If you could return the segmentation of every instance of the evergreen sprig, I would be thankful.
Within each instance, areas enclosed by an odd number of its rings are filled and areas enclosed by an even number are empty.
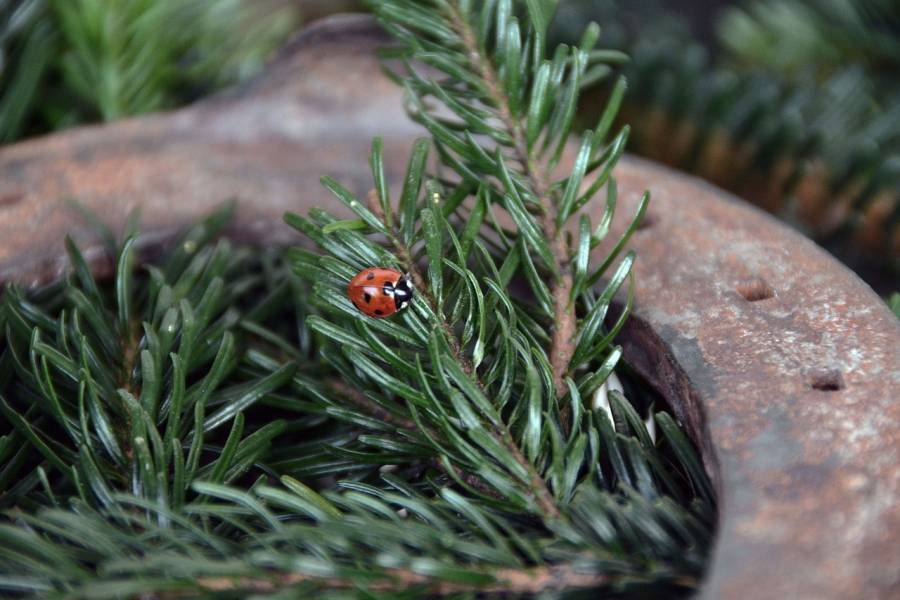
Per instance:
[[[8,424],[0,432],[0,501],[7,519],[0,527],[0,591],[65,597],[243,597],[250,595],[387,598],[447,596],[681,592],[696,587],[711,539],[715,500],[711,484],[689,441],[666,412],[654,414],[658,441],[632,404],[607,382],[622,353],[613,341],[628,312],[607,324],[608,307],[630,276],[633,254],[620,255],[646,204],[646,197],[629,229],[595,267],[589,257],[608,230],[617,195],[611,172],[627,133],[610,134],[614,102],[593,132],[584,133],[568,174],[559,176],[580,87],[604,70],[593,61],[620,57],[594,49],[598,31],[592,26],[578,48],[562,48],[544,60],[547,7],[534,1],[516,16],[512,2],[410,2],[389,0],[374,7],[382,22],[402,43],[390,52],[402,67],[394,73],[409,92],[411,108],[433,137],[415,144],[401,191],[387,187],[380,139],[372,146],[373,191],[363,200],[329,177],[322,182],[357,218],[344,220],[318,209],[285,218],[319,249],[292,248],[285,259],[214,240],[228,215],[220,212],[193,230],[156,265],[138,270],[134,230],[119,245],[107,234],[116,265],[113,281],[97,282],[74,244],[69,245],[73,270],[68,280],[34,295],[8,288],[0,314],[0,407]],[[346,296],[346,284],[358,271],[375,265],[409,271],[417,289],[410,307],[390,319],[370,319],[355,309]],[[606,205],[596,226],[582,209],[605,185]],[[439,169],[428,158],[431,145],[438,151]]]
[[[603,352],[573,342],[593,339],[596,329],[581,335],[575,325],[574,302],[599,279],[617,253],[588,273],[588,253],[601,241],[603,231],[594,232],[586,215],[579,216],[578,239],[569,244],[564,227],[608,180],[627,140],[627,127],[608,140],[618,101],[610,102],[594,130],[583,131],[572,171],[562,178],[553,179],[572,132],[580,90],[610,70],[606,62],[623,58],[619,53],[594,49],[600,33],[595,23],[587,28],[578,47],[558,46],[551,59],[546,59],[545,41],[552,3],[528,2],[526,22],[531,26],[523,31],[509,2],[487,3],[480,7],[468,2],[435,2],[431,8],[415,2],[389,1],[372,5],[384,26],[405,46],[399,55],[404,61],[403,83],[409,93],[413,117],[431,133],[442,162],[454,171],[464,190],[481,185],[476,193],[491,214],[493,205],[503,209],[519,231],[516,237],[499,236],[498,253],[517,256],[526,267],[522,270],[539,302],[539,315],[552,322],[550,346],[547,353],[555,395],[560,401],[568,392],[566,378],[581,366],[580,358]],[[414,58],[438,73],[429,75],[409,61]],[[615,187],[611,185],[607,207],[611,215],[615,202]],[[640,220],[648,198],[645,194],[633,226]],[[599,171],[600,175],[585,187],[586,178]],[[587,313],[597,305],[587,298]],[[442,105],[443,111],[427,104]]]
[[[237,0],[126,0],[0,0],[0,142],[10,142],[25,136],[99,120],[107,121],[164,109],[190,101],[202,94],[255,73],[293,28],[297,19],[291,7]]]

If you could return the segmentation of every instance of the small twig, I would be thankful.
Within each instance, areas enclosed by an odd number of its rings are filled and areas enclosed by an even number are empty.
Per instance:
[[[453,470],[457,478],[461,480],[466,484],[478,492],[489,497],[500,500],[506,498],[478,476],[470,473],[458,467],[452,466]],[[448,473],[443,463],[439,459],[435,458],[431,460],[431,465],[445,473],[452,479],[452,475]]]
[[[398,417],[381,407],[358,390],[347,385],[340,380],[330,379],[327,384],[337,393],[357,407],[376,419],[411,432],[419,433],[420,429],[414,421]],[[479,492],[497,499],[503,499],[502,495],[489,485],[482,478],[453,465],[453,471],[458,478]],[[429,463],[434,467],[453,479],[452,474],[447,472],[446,466],[437,458],[433,458]],[[429,429],[425,432],[431,437],[438,440],[441,436],[438,432]]]
[[[335,391],[357,407],[376,419],[403,429],[411,431],[418,431],[418,427],[414,421],[398,417],[381,407],[358,390],[337,379],[330,379],[327,384]]]
[[[433,294],[427,281],[418,268],[409,249],[401,240],[398,233],[394,231],[389,233],[389,238],[398,255],[411,277],[417,293],[424,298],[432,308],[435,314],[440,314],[437,298]],[[448,322],[440,322],[451,350],[467,374],[471,376],[474,370],[470,360],[464,355],[453,330]]]
[[[136,397],[140,394],[140,390],[136,390],[132,384],[132,373],[136,365],[139,356],[138,352],[140,344],[140,322],[133,320],[127,324],[127,332],[122,344],[122,364],[119,382],[119,387],[125,390],[131,395]]]
[[[480,573],[495,577],[495,582],[485,585],[438,581],[428,576],[404,569],[389,569],[385,572],[391,579],[365,582],[365,589],[378,592],[401,592],[415,588],[432,595],[441,596],[464,593],[495,594],[525,594],[534,595],[554,591],[596,588],[612,582],[613,578],[605,574],[582,572],[567,564],[519,569],[509,569],[485,570]],[[286,587],[307,583],[313,583],[329,589],[345,589],[359,587],[359,583],[352,580],[295,573],[277,573],[268,578],[236,577],[201,577],[196,580],[197,586],[204,590],[215,592],[245,592],[268,593],[279,591]],[[688,586],[696,585],[695,581],[686,578],[678,583]]]
[[[499,118],[513,139],[515,153],[536,194],[541,207],[541,225],[545,236],[550,243],[556,270],[559,275],[554,282],[552,292],[554,307],[554,323],[550,349],[550,357],[554,388],[558,399],[562,399],[568,392],[566,377],[574,350],[574,338],[576,330],[576,319],[570,298],[573,285],[573,278],[570,268],[570,253],[561,230],[556,225],[556,207],[551,197],[550,188],[545,173],[528,149],[522,125],[509,111],[509,101],[501,87],[495,70],[489,59],[485,57],[468,22],[454,4],[450,3],[450,15],[454,26],[465,44],[469,58],[475,67],[479,69],[488,91],[497,109]],[[561,420],[564,431],[568,431],[568,411],[564,406],[561,410]]]
[[[498,431],[492,431],[493,438],[508,450],[519,464],[528,472],[531,478],[531,486],[530,491],[534,493],[539,508],[546,518],[554,520],[559,518],[561,514],[546,483],[535,467],[522,453],[505,424],[501,424]],[[439,305],[426,280],[419,270],[408,247],[401,240],[397,231],[389,231],[389,238],[397,253],[413,280],[417,291],[430,305],[434,314],[441,315]],[[454,358],[469,378],[487,395],[483,385],[469,359],[465,355],[450,323],[443,321],[439,324],[444,332]]]
[[[379,197],[376,189],[372,187],[367,194],[366,200],[367,200],[367,208],[383,222],[385,221],[385,217]]]
[[[133,321],[127,324],[127,332],[121,348],[122,354],[121,371],[119,377],[119,388],[123,389],[131,396],[139,400],[141,393],[140,389],[136,389],[132,383],[132,373],[136,366],[139,355],[138,351],[140,343],[139,330],[139,321]],[[131,444],[131,437],[126,433],[130,430],[131,424],[125,421],[120,431],[124,434],[119,436],[123,453],[129,460],[133,458],[133,450]]]

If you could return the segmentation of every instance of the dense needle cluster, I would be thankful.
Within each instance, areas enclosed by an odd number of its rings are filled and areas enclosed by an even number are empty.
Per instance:
[[[611,133],[617,100],[611,101],[594,130],[583,132],[572,157],[565,155],[580,89],[620,55],[597,50],[598,29],[590,26],[578,47],[543,48],[550,14],[542,3],[389,0],[373,8],[400,44],[387,51],[414,115],[432,136],[413,147],[402,190],[388,189],[379,139],[372,147],[373,192],[362,200],[328,177],[323,182],[356,218],[342,219],[320,210],[286,217],[318,250],[292,249],[285,258],[215,241],[226,211],[197,226],[155,266],[136,268],[133,231],[119,244],[108,235],[117,270],[111,282],[97,282],[73,243],[69,246],[73,269],[68,280],[32,295],[8,288],[0,314],[0,408],[6,423],[0,431],[0,591],[12,593],[91,597],[244,597],[248,596],[397,598],[436,595],[469,598],[485,593],[569,595],[630,592],[672,594],[696,587],[710,542],[716,502],[711,485],[689,441],[667,412],[655,413],[658,441],[623,394],[609,392],[611,412],[593,409],[593,398],[621,360],[614,336],[626,320],[631,296],[624,290],[635,257],[622,251],[646,206],[646,197],[627,231],[599,261],[590,257],[608,232],[617,199],[612,171],[628,132]],[[410,273],[417,291],[409,307],[389,319],[372,319],[359,312],[346,296],[346,284],[359,270],[376,265]],[[625,300],[615,320],[606,315],[619,291]],[[584,211],[603,188],[606,203]],[[631,397],[650,395],[632,384]],[[439,167],[427,158],[433,147]]]

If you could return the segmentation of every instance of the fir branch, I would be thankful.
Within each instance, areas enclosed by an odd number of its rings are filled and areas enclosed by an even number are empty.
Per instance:
[[[410,57],[443,65],[449,78],[438,83],[407,72],[415,113],[434,136],[415,145],[399,199],[391,200],[379,139],[371,154],[374,190],[364,202],[329,177],[322,182],[357,218],[341,220],[320,209],[284,218],[320,248],[318,253],[294,247],[284,260],[304,283],[294,280],[278,257],[212,239],[228,218],[220,213],[194,229],[157,265],[133,270],[130,241],[109,244],[118,255],[113,282],[97,282],[73,244],[69,280],[32,295],[9,287],[0,308],[0,486],[0,593],[73,597],[233,597],[247,594],[394,597],[415,595],[582,594],[588,590],[670,594],[697,585],[711,540],[716,498],[693,447],[668,414],[656,413],[657,441],[626,397],[611,392],[608,411],[594,409],[590,398],[612,372],[622,351],[611,344],[625,317],[608,327],[603,321],[610,301],[631,274],[632,254],[619,261],[602,290],[592,288],[619,257],[635,222],[598,266],[590,267],[589,252],[607,232],[616,196],[612,167],[624,144],[624,132],[606,142],[613,108],[583,140],[574,168],[563,180],[550,177],[568,140],[574,105],[596,35],[592,27],[579,49],[561,49],[550,62],[543,58],[542,32],[549,17],[532,1],[520,36],[508,2],[487,3],[479,18],[461,8],[503,94],[548,187],[542,195],[517,157],[515,137],[497,120],[496,101],[447,18],[446,4],[389,0],[386,24],[413,48]],[[346,296],[347,281],[373,265],[409,271],[418,288],[409,307],[388,319],[372,319],[357,311]],[[556,388],[549,329],[556,322],[548,279],[571,270],[575,335],[562,397]],[[550,203],[556,235],[604,184],[608,205],[595,230],[584,213],[567,265],[557,261],[543,233],[541,199]],[[427,154],[431,145],[454,178],[429,176]],[[447,102],[460,122],[424,109],[431,94]],[[494,208],[513,216],[514,228],[497,226]],[[534,296],[513,290],[526,281]]]
[[[555,263],[552,269],[556,274],[552,290],[554,321],[552,338],[549,350],[553,374],[554,387],[558,398],[562,399],[569,392],[566,380],[570,367],[570,361],[574,351],[574,340],[576,329],[576,321],[572,301],[573,277],[569,267],[571,256],[558,225],[559,216],[556,206],[550,196],[550,185],[533,152],[528,149],[523,124],[510,113],[510,103],[499,83],[497,74],[491,61],[486,57],[469,24],[453,1],[445,3],[453,27],[462,39],[469,59],[481,75],[501,121],[512,140],[516,156],[537,197],[541,210],[541,223],[544,235],[550,243]],[[568,413],[564,412],[563,430],[568,431]]]
[[[387,27],[405,47],[406,70],[397,76],[412,94],[412,116],[429,130],[446,165],[468,184],[485,186],[488,202],[502,207],[516,224],[521,242],[514,247],[507,234],[496,228],[504,251],[519,253],[527,278],[551,330],[547,352],[555,401],[559,403],[561,434],[569,436],[571,411],[569,379],[584,365],[585,351],[577,352],[588,333],[578,328],[577,311],[580,299],[587,304],[586,312],[603,308],[584,295],[586,286],[594,285],[622,248],[620,244],[598,270],[587,273],[587,254],[605,233],[605,228],[590,232],[590,216],[582,214],[577,256],[566,240],[566,225],[607,181],[614,203],[611,170],[623,150],[627,127],[608,143],[606,139],[617,105],[611,102],[594,131],[585,131],[570,177],[552,180],[568,142],[580,88],[606,66],[591,63],[596,58],[612,58],[612,53],[592,50],[599,32],[595,24],[587,29],[578,48],[559,47],[551,59],[543,58],[546,17],[539,2],[528,4],[526,27],[519,28],[511,2],[501,1],[478,10],[469,3],[438,0],[422,4],[393,0],[372,5]],[[454,82],[446,85],[411,61],[419,61]],[[455,122],[428,101],[433,99],[458,118]],[[579,380],[579,385],[595,386],[603,382],[601,378]],[[583,190],[582,181],[595,172],[600,174]],[[518,165],[517,169],[507,168],[507,160]],[[643,204],[632,228],[643,212]]]
[[[437,439],[441,437],[439,433],[429,428],[421,428],[415,421],[398,417],[390,413],[367,397],[360,391],[347,385],[339,380],[331,380],[328,385],[359,409],[376,419],[412,433],[423,431],[429,438]],[[479,477],[452,465],[447,465],[436,458],[430,462],[433,467],[444,472],[453,479],[460,479],[467,485],[481,493],[496,498],[502,497]],[[421,275],[416,271],[418,281],[423,282]],[[551,506],[550,510],[556,508]],[[423,287],[419,289],[428,289]]]
[[[68,413],[72,394],[59,387],[65,376],[38,396],[41,369],[8,371],[26,337],[22,319],[50,332],[60,327],[50,321],[60,308],[58,288],[39,294],[32,303],[9,290],[0,313],[6,344],[0,357],[4,391],[39,399],[13,426],[28,437],[0,436],[0,458],[17,447],[54,458],[12,486],[7,473],[28,467],[14,459],[0,471],[0,497],[5,506],[17,505],[0,527],[0,590],[42,595],[63,589],[71,598],[96,597],[100,593],[170,597],[291,592],[333,597],[361,587],[382,597],[419,591],[457,596],[478,593],[561,591],[576,586],[656,586],[673,590],[695,585],[703,548],[708,546],[709,485],[690,445],[672,422],[660,417],[660,429],[673,452],[662,461],[655,446],[634,443],[646,435],[627,402],[610,399],[619,431],[601,419],[596,439],[614,458],[611,472],[584,481],[575,497],[565,503],[567,524],[560,539],[548,532],[549,521],[527,519],[508,501],[440,460],[440,469],[451,474],[451,481],[429,479],[427,467],[435,462],[434,451],[386,437],[394,451],[381,455],[364,445],[381,433],[410,423],[350,420],[370,430],[368,436],[341,426],[356,391],[367,390],[362,413],[379,410],[386,398],[352,372],[344,372],[335,395],[334,372],[317,364],[293,375],[265,352],[288,342],[275,340],[273,304],[289,299],[283,273],[246,261],[258,252],[215,249],[193,235],[214,230],[217,217],[196,229],[162,267],[151,267],[149,290],[137,278],[129,317],[144,320],[144,343],[153,355],[179,337],[186,338],[158,387],[151,368],[135,371],[135,390],[159,387],[172,392],[161,408],[201,427],[204,450],[183,461],[179,443],[172,445],[170,491],[161,497],[147,482],[161,479],[151,471],[139,471],[137,492],[109,459],[112,451],[94,451],[96,469],[85,471],[66,449],[72,442],[58,436],[36,415],[51,397],[61,398]],[[183,363],[202,381],[206,377],[193,352],[229,332],[247,331],[253,337],[233,347],[240,365],[202,402],[191,404],[177,398],[195,397],[204,385],[179,390]],[[243,304],[238,320],[228,320],[228,331],[213,326],[198,347],[190,316],[216,322],[199,301],[196,311],[184,307],[185,325],[164,316],[177,294],[188,292],[192,299],[218,297],[222,290],[250,292],[263,281],[272,287],[218,306],[225,316]],[[280,370],[281,392],[267,394],[227,420],[209,419]],[[294,411],[294,419],[334,433],[309,445],[297,444],[297,427],[286,430],[283,420],[272,421],[271,409]],[[277,488],[261,482],[236,483],[249,466],[266,463],[265,469],[309,473],[306,484],[286,475]],[[165,465],[155,448],[140,441],[153,427],[125,432],[136,452],[133,460]],[[109,291],[83,273],[68,283],[106,300]],[[372,467],[334,460],[342,448]],[[35,347],[65,369],[67,363],[46,344]],[[95,447],[103,432],[93,420],[86,433]],[[341,248],[363,250],[352,233]],[[342,300],[323,288],[328,308]],[[64,479],[73,461],[76,466],[74,486]],[[455,453],[459,439],[437,451]],[[337,439],[350,437],[366,454]],[[678,466],[679,477],[671,478],[669,461]],[[312,461],[309,471],[288,465]],[[419,431],[424,413],[412,413]],[[378,466],[402,464],[382,473]],[[618,488],[600,491],[615,480]],[[319,270],[312,278],[329,279]],[[247,298],[260,297],[247,308]]]
[[[418,431],[418,427],[414,421],[407,419],[397,417],[384,409],[369,399],[361,392],[337,379],[328,382],[329,387],[348,401],[374,418],[394,426],[413,432]]]
[[[558,520],[561,514],[546,483],[534,466],[523,454],[510,433],[504,422],[495,423],[492,434],[497,442],[506,448],[520,466],[530,474],[531,491],[535,494],[538,505],[545,518],[549,520]],[[389,239],[406,271],[410,274],[418,290],[430,305],[433,313],[440,317],[443,313],[432,289],[412,258],[410,248],[400,240],[400,232],[395,228],[390,227],[388,218],[384,218],[384,225],[388,232]],[[445,320],[440,320],[439,324],[450,346],[452,355],[463,371],[487,398],[487,388],[480,379],[471,362],[462,352],[460,342],[453,329],[453,324]],[[386,214],[391,214],[389,209]]]

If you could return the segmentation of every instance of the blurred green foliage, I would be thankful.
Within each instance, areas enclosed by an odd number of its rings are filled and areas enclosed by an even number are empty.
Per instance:
[[[721,11],[713,40],[703,41],[670,4],[655,0],[570,0],[562,4],[555,28],[557,38],[575,43],[582,23],[591,18],[603,24],[603,43],[631,55],[631,61],[620,68],[630,84],[619,118],[633,127],[629,150],[703,177],[769,210],[828,248],[882,293],[896,288],[900,264],[900,76],[900,3],[893,0],[754,0]],[[612,89],[602,85],[595,88],[600,99]],[[593,102],[582,108],[591,114]]]
[[[0,0],[0,143],[81,123],[141,114],[181,104],[255,72],[297,25],[296,11],[288,5],[265,1],[219,0]]]
[[[791,76],[812,69],[822,76],[828,76],[853,64],[862,65],[878,85],[878,89],[897,91],[900,83],[896,76],[900,63],[900,38],[897,31],[900,26],[900,6],[895,0],[757,0],[741,8],[735,7],[725,12],[719,24],[719,41],[730,53],[729,58],[735,62],[767,69]]]

